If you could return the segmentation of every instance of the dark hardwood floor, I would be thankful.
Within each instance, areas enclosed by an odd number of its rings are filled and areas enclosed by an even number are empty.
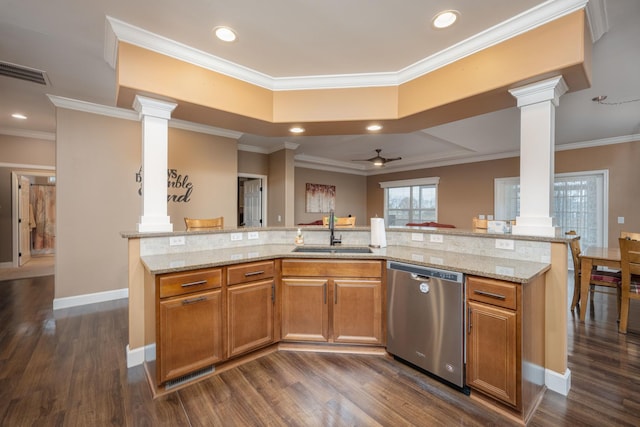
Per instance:
[[[0,282],[0,426],[286,426],[452,426],[500,426],[513,424],[510,420],[486,408],[467,396],[389,358],[376,356],[286,352],[276,352],[154,400],[145,379],[142,366],[126,369],[125,350],[127,339],[127,301],[121,300],[52,312],[53,276]],[[530,423],[536,426],[640,426],[640,334],[617,334],[614,296],[597,295],[595,306],[582,324],[569,313],[569,366],[572,372],[572,389],[567,397],[548,391]]]

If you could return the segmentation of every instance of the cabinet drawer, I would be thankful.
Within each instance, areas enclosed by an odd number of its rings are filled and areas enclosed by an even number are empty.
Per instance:
[[[282,260],[282,276],[313,277],[346,277],[369,278],[380,278],[382,274],[382,265],[380,261],[333,260],[329,261],[321,260]]]
[[[266,261],[264,262],[260,262],[250,263],[227,267],[227,284],[232,285],[274,277],[274,261]]]
[[[492,279],[467,276],[467,296],[468,300],[480,301],[489,304],[514,310],[517,308],[517,285],[512,283]]]
[[[175,273],[164,275],[159,277],[159,297],[163,298],[195,292],[220,287],[221,285],[222,273],[220,268],[208,269],[193,271],[182,273]]]

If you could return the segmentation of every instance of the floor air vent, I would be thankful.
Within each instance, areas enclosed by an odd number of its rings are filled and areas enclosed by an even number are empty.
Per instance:
[[[165,382],[165,390],[169,390],[198,378],[214,372],[216,367],[211,366],[199,370],[194,372],[172,380]]]
[[[43,85],[48,85],[48,80],[45,72],[43,71],[5,62],[0,61],[0,75],[14,78],[26,81],[37,83]]]

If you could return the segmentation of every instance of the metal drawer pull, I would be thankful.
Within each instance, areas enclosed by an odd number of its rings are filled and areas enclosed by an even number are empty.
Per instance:
[[[186,305],[195,303],[208,300],[207,299],[207,298],[203,296],[199,297],[191,299],[186,299],[182,301],[182,305]]]
[[[200,280],[202,281],[198,281],[187,283],[181,284],[181,287],[188,287],[192,286],[203,285],[207,283],[207,280]]]
[[[506,296],[489,292],[480,290],[474,290],[474,293],[477,294],[488,297],[497,299],[504,300],[506,299]]]
[[[265,273],[263,269],[262,271],[258,271],[245,273],[245,277],[247,277],[257,275],[263,274]]]

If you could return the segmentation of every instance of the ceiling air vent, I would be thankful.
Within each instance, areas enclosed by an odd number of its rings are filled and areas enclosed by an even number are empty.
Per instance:
[[[46,73],[43,71],[5,62],[0,62],[0,75],[14,78],[26,81],[28,81],[44,85],[48,84]]]

